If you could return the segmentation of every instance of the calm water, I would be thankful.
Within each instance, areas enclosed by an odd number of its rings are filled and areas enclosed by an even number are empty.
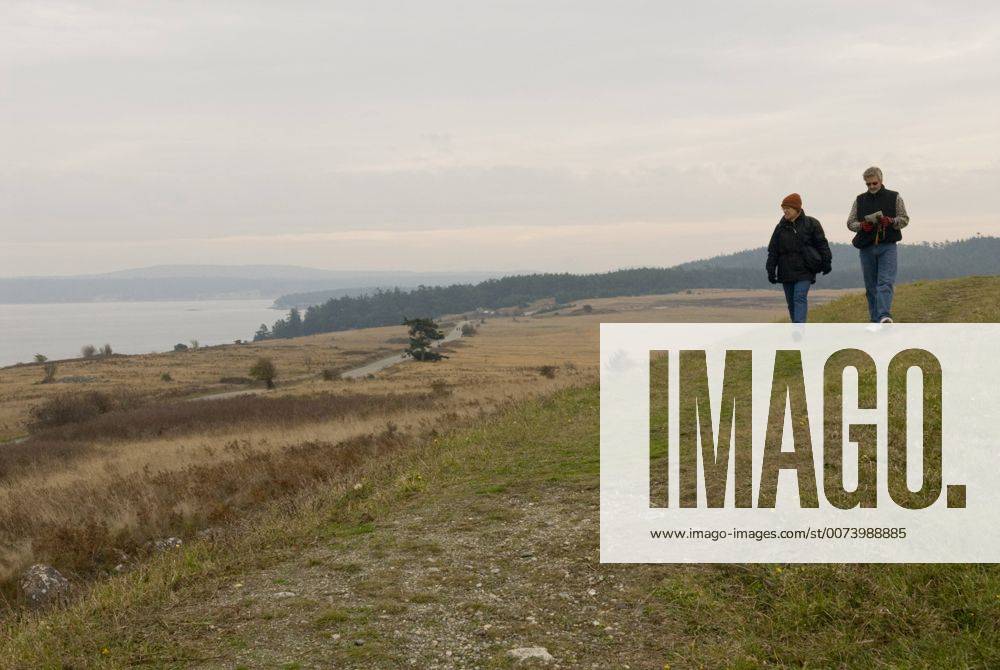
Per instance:
[[[35,353],[41,353],[52,359],[79,356],[81,347],[89,343],[98,348],[108,342],[115,353],[145,353],[171,350],[175,344],[197,339],[201,345],[230,343],[237,339],[251,339],[261,323],[272,325],[274,321],[287,315],[285,311],[269,309],[271,299],[235,300],[78,303],[17,305],[0,303],[0,365],[32,361]]]

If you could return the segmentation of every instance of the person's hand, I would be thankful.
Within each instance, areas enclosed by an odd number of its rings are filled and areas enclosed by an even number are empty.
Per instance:
[[[832,270],[832,267],[829,265],[827,265],[822,268],[822,274],[825,275],[829,274]]]
[[[773,273],[769,273],[768,275],[768,279],[771,284],[775,284],[778,283],[777,276]]]
[[[893,220],[889,216],[882,215],[879,220],[882,227],[887,227],[893,224]]]
[[[873,231],[874,227],[872,223],[865,221],[861,222],[861,228],[864,232],[869,233]]]

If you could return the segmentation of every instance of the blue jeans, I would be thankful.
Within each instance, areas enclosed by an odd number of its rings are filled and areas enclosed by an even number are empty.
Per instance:
[[[860,249],[859,253],[862,269],[870,318],[870,322],[877,322],[886,317],[891,317],[891,309],[894,293],[894,284],[897,272],[897,243],[881,243]]]
[[[808,306],[807,301],[807,296],[811,283],[808,279],[792,282],[782,282],[784,290],[790,318],[793,323],[806,323]]]

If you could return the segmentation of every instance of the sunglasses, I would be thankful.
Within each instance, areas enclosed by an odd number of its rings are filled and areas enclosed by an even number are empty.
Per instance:
[[[875,181],[871,182],[866,181],[865,184],[868,186],[874,186],[879,184],[880,183],[879,181]]]

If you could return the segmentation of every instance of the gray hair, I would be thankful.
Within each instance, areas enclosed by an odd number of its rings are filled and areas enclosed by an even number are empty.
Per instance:
[[[876,177],[880,183],[883,181],[883,174],[880,168],[875,166],[873,166],[866,169],[863,174],[863,178],[867,179],[870,177]]]

